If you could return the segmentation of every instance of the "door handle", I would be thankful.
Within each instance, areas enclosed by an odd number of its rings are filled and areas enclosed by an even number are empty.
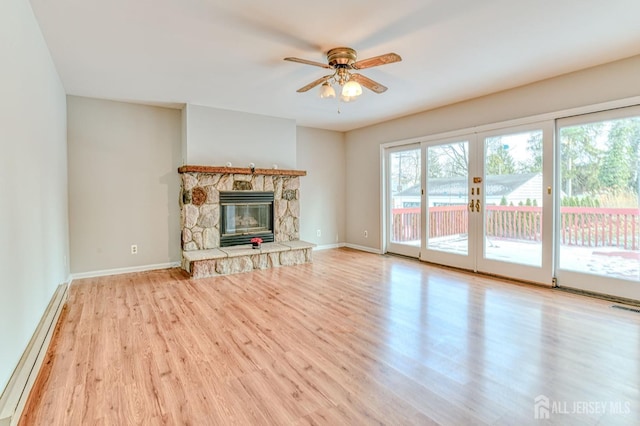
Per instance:
[[[476,200],[476,204],[475,207],[477,212],[480,212],[480,200],[478,200],[480,199]]]
[[[469,204],[470,211],[473,212],[474,212],[474,202],[472,199]]]

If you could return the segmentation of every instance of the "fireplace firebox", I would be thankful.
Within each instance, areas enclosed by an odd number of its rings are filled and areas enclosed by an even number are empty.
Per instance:
[[[220,246],[225,247],[250,243],[252,238],[259,237],[265,242],[274,242],[273,226],[274,218],[273,206],[274,202],[274,192],[248,191],[236,191],[224,192],[219,192],[221,210],[220,221]]]

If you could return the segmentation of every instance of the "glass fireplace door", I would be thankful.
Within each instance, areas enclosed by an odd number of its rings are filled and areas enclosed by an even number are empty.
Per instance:
[[[251,243],[251,238],[258,237],[265,242],[274,242],[275,238],[274,231],[274,192],[246,191],[235,191],[219,192],[221,212],[219,216],[220,246],[224,247]]]
[[[270,204],[222,204],[225,211],[222,235],[233,235],[253,233],[268,232],[270,228]]]

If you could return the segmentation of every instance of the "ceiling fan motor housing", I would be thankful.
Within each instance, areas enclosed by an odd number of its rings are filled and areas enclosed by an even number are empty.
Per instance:
[[[354,49],[346,47],[339,47],[331,49],[327,52],[327,56],[328,62],[330,66],[335,67],[339,65],[351,65],[356,61],[357,57],[356,51]]]

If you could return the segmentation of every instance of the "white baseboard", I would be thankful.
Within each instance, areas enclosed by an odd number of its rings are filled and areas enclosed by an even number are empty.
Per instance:
[[[45,357],[59,317],[67,297],[67,282],[57,288],[35,331],[5,389],[0,398],[0,426],[10,426],[17,425],[31,390],[40,370]]]
[[[180,262],[172,262],[168,263],[147,265],[132,267],[120,268],[105,270],[92,271],[72,274],[72,279],[76,280],[84,278],[89,278],[113,275],[125,274],[126,273],[141,272],[162,269],[166,269],[180,266]]]
[[[381,250],[369,247],[352,244],[346,243],[344,246],[348,248],[372,253],[377,254],[382,254]]]
[[[340,248],[345,247],[345,243],[335,243],[337,244],[333,244],[323,245],[317,246],[312,249],[315,251],[331,249]]]
[[[382,254],[380,250],[364,246],[357,245],[346,243],[335,243],[337,244],[322,245],[314,247],[313,250],[316,251],[340,248],[345,247],[367,252],[378,254]]]

